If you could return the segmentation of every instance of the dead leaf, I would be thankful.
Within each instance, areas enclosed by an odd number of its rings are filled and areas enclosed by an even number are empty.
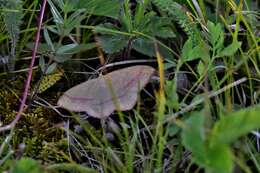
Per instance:
[[[138,65],[118,70],[112,72],[94,79],[89,80],[74,87],[65,92],[61,97],[58,102],[59,106],[71,111],[81,112],[85,112],[91,116],[98,118],[105,118],[109,116],[117,109],[121,111],[131,110],[135,105],[137,100],[138,92],[148,83],[151,76],[154,73],[155,69],[149,66],[142,65]],[[118,103],[117,107],[114,103]]]

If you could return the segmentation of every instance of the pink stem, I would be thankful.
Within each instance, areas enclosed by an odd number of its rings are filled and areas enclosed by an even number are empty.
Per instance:
[[[40,40],[40,36],[45,10],[47,0],[43,0],[41,9],[40,13],[40,17],[39,19],[37,33],[35,42],[32,54],[32,58],[29,70],[28,75],[27,81],[26,81],[24,90],[22,100],[20,105],[19,110],[14,120],[9,124],[5,126],[1,127],[0,128],[0,132],[3,131],[8,130],[14,127],[21,117],[22,113],[23,113],[28,95],[29,90],[32,77],[34,62],[35,64],[35,59],[37,52]]]

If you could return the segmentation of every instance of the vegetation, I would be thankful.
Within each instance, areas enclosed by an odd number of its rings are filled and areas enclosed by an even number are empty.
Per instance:
[[[0,0],[0,131],[0,172],[22,173],[81,172],[165,172],[186,173],[191,172],[224,173],[240,172],[251,173],[260,172],[260,134],[258,130],[260,126],[260,24],[259,1],[252,0],[118,0]]]

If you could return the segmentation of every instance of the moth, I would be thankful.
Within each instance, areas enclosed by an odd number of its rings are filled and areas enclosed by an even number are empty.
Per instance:
[[[132,109],[136,103],[138,96],[139,91],[142,90],[149,81],[152,75],[156,70],[152,67],[144,65],[136,65],[111,72],[105,75],[103,75],[95,79],[92,79],[75,86],[67,91],[59,98],[57,105],[68,110],[78,112],[85,112],[89,115],[93,117],[102,119],[110,116],[115,110],[124,111]]]

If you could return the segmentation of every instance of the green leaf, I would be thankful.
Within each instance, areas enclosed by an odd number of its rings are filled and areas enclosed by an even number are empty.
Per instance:
[[[16,163],[13,168],[12,167],[11,173],[42,173],[44,172],[42,168],[40,166],[35,160],[28,158],[23,158],[16,162]]]
[[[68,44],[60,46],[56,51],[57,54],[71,54],[70,51],[74,49],[75,49],[76,45],[77,46],[79,45],[76,43],[71,43],[73,44]]]
[[[119,1],[117,0],[83,0],[79,0],[79,3],[77,4],[77,8],[80,9],[84,8],[85,9],[87,13],[95,15],[104,16],[112,17],[117,19],[120,13],[120,5],[121,5]]]
[[[96,43],[89,43],[85,44],[79,44],[73,48],[71,49],[70,49],[69,53],[72,54],[74,54],[85,51],[92,49],[96,47]]]
[[[66,54],[68,55],[62,54],[57,54],[56,56],[55,54],[54,60],[59,63],[64,63],[66,61],[70,60],[72,56],[71,54]]]
[[[169,69],[174,67],[175,69],[176,67],[176,62],[168,58],[164,59],[166,60],[164,64],[164,70],[169,70]]]
[[[200,42],[197,46],[193,47],[193,44],[192,39],[188,39],[185,43],[182,49],[182,53],[181,55],[183,62],[191,61],[197,59],[201,58],[205,60],[208,60],[209,58],[209,54],[205,45],[204,42]]]
[[[124,5],[123,11],[120,18],[120,23],[122,24],[122,28],[123,28],[128,32],[132,32],[133,30],[134,25],[133,27],[134,22],[132,21],[132,17],[130,9],[128,2],[125,2]]]
[[[56,0],[53,2],[57,5],[58,5],[59,8],[62,9],[66,6],[65,5],[64,0]],[[68,0],[66,0],[66,1],[67,1]]]
[[[231,56],[235,54],[240,47],[242,43],[240,42],[235,41],[221,51],[219,54],[219,56]]]
[[[156,16],[152,16],[148,21],[150,21],[149,25],[148,25],[145,27],[149,30],[148,34],[162,38],[172,38],[176,37],[176,36],[171,27],[171,20],[169,18],[165,18]]]
[[[59,24],[63,24],[64,22],[64,21],[59,11],[59,9],[58,11],[56,7],[52,2],[52,0],[48,0],[48,2],[51,8],[51,12],[53,16],[54,20],[55,23]]]
[[[192,152],[192,158],[196,163],[205,168],[207,172],[220,173],[231,173],[233,168],[233,160],[232,162],[233,155],[229,145],[233,142],[238,138],[246,134],[255,129],[260,127],[260,105],[254,107],[241,110],[236,112],[230,113],[216,123],[213,129],[209,135],[205,137],[204,128],[204,116],[200,113],[193,113],[189,119],[185,123],[182,136],[184,138],[182,139],[184,146]]]
[[[50,46],[51,50],[51,51],[55,51],[55,49],[51,39],[48,32],[47,28],[44,28],[43,32],[44,30],[43,35],[44,33],[44,38],[49,48]]]
[[[42,72],[44,72],[46,67],[45,60],[43,56],[40,56],[39,61],[39,65]]]
[[[200,76],[202,76],[206,69],[205,64],[204,65],[203,61],[199,61],[199,63],[197,67],[197,70]]]
[[[166,99],[167,97],[166,102],[166,104],[170,110],[179,110],[179,101],[177,91],[177,83],[173,80],[169,81],[167,80],[165,84],[165,89]],[[177,75],[176,76],[177,78]]]
[[[161,28],[157,28],[159,29],[157,30],[152,34],[155,36],[162,38],[172,38],[176,37],[175,33],[173,32],[171,28],[167,27],[159,27]]]
[[[73,44],[69,44],[60,46],[57,48],[55,54],[56,52],[54,59],[57,62],[62,63],[68,60],[72,57],[73,53],[73,50],[79,45],[75,43],[71,43]]]
[[[121,29],[119,28],[115,25],[114,25],[111,23],[105,23],[95,26],[95,32],[103,34],[112,35],[117,35],[117,32]]]
[[[233,166],[232,158],[232,154],[228,146],[229,145],[221,144],[223,143],[218,143],[218,145],[210,146],[208,144],[207,139],[205,133],[204,125],[204,121],[205,117],[202,112],[195,112],[190,115],[190,118],[185,122],[185,126],[183,130],[182,139],[184,146],[192,152],[192,159],[199,165],[203,167],[208,171],[206,172],[221,173],[231,173]]]
[[[156,56],[155,53],[154,41],[151,40],[143,37],[136,38],[138,39],[133,40],[132,44],[132,48],[140,53],[151,57],[155,57]],[[168,49],[161,45],[158,45],[158,48],[160,53],[164,59],[167,59],[172,60],[172,54]]]
[[[62,63],[68,60],[72,57],[72,55],[77,53],[91,49],[96,47],[95,43],[84,44],[80,44],[72,43],[74,44],[69,44],[58,47],[56,53],[55,58],[54,58],[56,62]]]
[[[140,38],[135,39],[132,44],[133,49],[134,49],[139,52],[145,55],[147,55],[151,57],[155,55],[154,44],[154,42],[148,39],[140,37]]]
[[[51,48],[52,49],[48,44],[44,43],[40,43],[38,47],[38,53],[43,54],[49,52],[51,52]],[[33,50],[34,46],[35,43],[31,42],[29,43],[27,43],[26,46],[28,49]],[[54,46],[55,48],[55,45]]]
[[[199,112],[193,112],[188,120],[186,120],[182,135],[182,141],[185,147],[191,151],[192,153],[192,157],[195,162],[201,165],[205,166],[205,165],[208,161],[206,148],[205,141],[204,122],[205,117],[204,117],[203,113]]]
[[[192,39],[189,38],[184,44],[184,47],[183,45],[181,56],[184,62],[186,61],[190,61],[188,60],[192,59],[192,52],[193,46]]]
[[[60,8],[61,9],[62,9],[64,13],[68,13],[74,11],[78,9],[77,6],[79,4],[79,0],[64,0],[66,1],[62,3],[61,2],[59,6]],[[63,0],[55,0],[59,2],[61,1],[65,1]]]
[[[241,110],[236,112],[230,113],[216,123],[212,132],[211,139],[211,145],[228,144],[235,141],[238,138],[244,135],[257,128],[260,128],[260,105],[253,107]]]
[[[193,58],[191,60],[197,59],[202,58],[200,59],[208,60],[209,58],[209,56],[206,48],[203,44],[203,42],[199,43],[196,47],[193,48],[192,53]]]
[[[63,35],[69,35],[73,29],[79,25],[81,21],[85,18],[85,14],[84,12],[83,14],[84,10],[78,10],[76,11],[69,16],[64,22],[64,31]]]
[[[218,173],[231,173],[233,168],[232,153],[228,146],[226,145],[220,144],[211,148],[209,146],[207,149],[207,155],[206,168],[207,172]]]
[[[223,44],[224,38],[223,40],[224,36],[224,32],[223,31],[220,23],[216,24],[216,25],[210,21],[207,22],[207,26],[209,33],[209,38],[212,45],[212,46],[216,48],[222,46]]]
[[[49,65],[47,69],[45,74],[49,74],[53,73],[56,69],[57,65],[57,63],[51,63],[53,64]]]
[[[138,3],[136,9],[135,16],[134,17],[135,25],[138,25],[143,22],[143,18],[145,14],[145,8],[143,4],[142,3]]]
[[[95,170],[84,166],[80,164],[70,163],[57,163],[59,164],[54,164],[47,167],[46,169],[51,172],[69,172],[74,173],[72,172],[83,173],[97,173],[99,172]]]
[[[171,137],[179,133],[180,132],[180,128],[174,124],[169,124],[167,127],[167,131],[169,136]]]
[[[119,51],[126,47],[131,39],[133,38],[131,49],[132,48],[141,53],[147,55],[151,57],[155,55],[154,46],[154,40],[145,38],[140,35],[147,35],[151,37],[171,38],[175,36],[172,30],[169,26],[170,26],[170,20],[167,18],[158,17],[155,12],[149,12],[145,13],[144,7],[138,3],[135,15],[133,15],[129,9],[128,2],[125,1],[121,16],[119,18],[120,25],[116,25],[109,23],[102,24],[95,27],[95,31],[102,34],[98,39],[99,43],[106,53],[114,53]],[[169,59],[172,58],[172,53],[163,46],[160,45],[159,50],[160,48],[162,56]],[[134,34],[134,32],[138,33],[138,32],[143,34]]]

